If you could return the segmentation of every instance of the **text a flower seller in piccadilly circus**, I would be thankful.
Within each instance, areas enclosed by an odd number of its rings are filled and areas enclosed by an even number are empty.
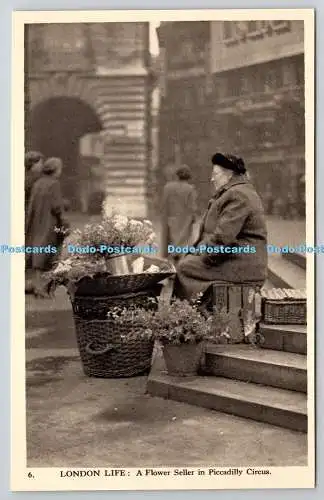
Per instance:
[[[250,180],[243,160],[237,157],[215,153],[212,158],[213,169],[211,179],[214,190],[214,195],[210,200],[206,211],[202,218],[198,237],[193,246],[198,247],[233,247],[233,253],[214,253],[200,252],[184,255],[177,265],[177,275],[175,285],[175,295],[184,298],[188,298],[205,293],[207,299],[212,284],[219,283],[232,283],[237,284],[256,283],[262,286],[267,276],[267,232],[265,215],[262,202]],[[235,251],[248,246],[254,248],[254,252]]]

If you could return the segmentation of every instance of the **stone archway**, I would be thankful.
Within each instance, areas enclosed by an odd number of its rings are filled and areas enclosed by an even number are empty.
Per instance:
[[[104,117],[105,109],[102,97],[104,93],[104,89],[97,79],[81,77],[67,73],[48,74],[48,78],[42,77],[31,78],[28,85],[28,95],[29,107],[31,110],[43,102],[53,98],[66,97],[79,99],[88,105],[98,117],[101,122],[104,123]]]
[[[102,124],[100,119],[91,106],[78,97],[64,96],[60,95],[58,96],[52,96],[47,99],[42,99],[35,105],[31,109],[26,140],[26,144],[29,149],[41,151],[46,157],[55,156],[62,158],[64,165],[62,176],[62,188],[64,196],[71,201],[71,208],[78,210],[80,207],[79,190],[81,180],[85,180],[87,173],[83,171],[79,155],[79,141],[82,136],[89,133],[99,132],[102,128]]]

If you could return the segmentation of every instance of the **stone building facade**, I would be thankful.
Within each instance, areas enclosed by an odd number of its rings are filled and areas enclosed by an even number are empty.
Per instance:
[[[202,209],[209,197],[210,157],[217,150],[239,155],[246,161],[252,179],[263,199],[268,214],[294,219],[305,216],[305,126],[304,103],[304,30],[303,21],[219,21],[207,22],[162,23],[158,32],[164,71],[161,87],[162,91],[160,127],[160,169],[177,158],[174,152],[178,151],[178,158],[192,167],[195,182],[199,190]]]
[[[150,67],[149,40],[149,23],[115,23],[35,24],[26,26],[26,66],[25,71],[26,93],[26,149],[41,150],[45,156],[60,156],[64,163],[62,182],[64,194],[71,202],[73,208],[78,210],[84,206],[84,210],[91,209],[96,197],[108,196],[112,204],[131,214],[143,217],[147,215],[147,194],[151,163],[151,99],[152,79]],[[86,204],[83,197],[89,197]]]

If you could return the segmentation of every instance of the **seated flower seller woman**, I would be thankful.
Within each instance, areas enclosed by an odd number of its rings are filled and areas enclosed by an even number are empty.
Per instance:
[[[183,298],[191,298],[208,290],[211,284],[218,282],[243,283],[257,283],[262,285],[266,279],[267,269],[267,232],[264,211],[261,200],[254,187],[249,180],[243,160],[234,156],[226,156],[217,152],[212,158],[213,169],[211,179],[214,190],[214,195],[210,200],[200,228],[198,240],[194,244],[198,252],[186,254],[178,263],[175,290],[176,295]],[[202,249],[209,247],[209,253]]]

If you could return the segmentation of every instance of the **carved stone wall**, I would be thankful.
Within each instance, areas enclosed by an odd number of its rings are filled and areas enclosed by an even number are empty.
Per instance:
[[[77,99],[88,105],[100,121],[102,129],[100,134],[103,142],[103,153],[100,159],[100,167],[104,174],[102,188],[116,206],[122,198],[124,206],[134,213],[145,216],[147,211],[147,195],[150,164],[150,132],[148,125],[150,118],[150,75],[148,53],[148,23],[97,23],[93,25],[77,24],[70,25],[68,31],[66,25],[31,25],[28,36],[28,72],[26,80],[26,94],[28,102],[27,128],[31,126],[31,117],[36,109],[52,99],[63,98]]]

